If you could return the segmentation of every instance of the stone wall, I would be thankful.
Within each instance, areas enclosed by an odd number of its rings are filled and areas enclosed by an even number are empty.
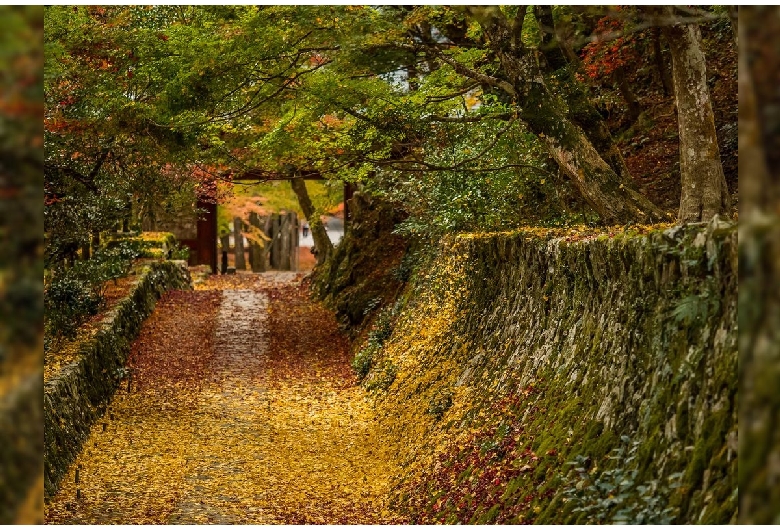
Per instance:
[[[667,228],[644,234],[623,232],[594,235],[524,231],[500,234],[464,235],[443,242],[436,258],[416,274],[397,306],[392,335],[374,355],[365,385],[378,393],[377,410],[387,442],[396,444],[403,473],[396,478],[396,507],[417,522],[521,522],[554,523],[634,522],[727,523],[737,520],[737,236],[735,227],[716,221],[710,225]]]
[[[47,497],[56,492],[59,482],[79,452],[84,441],[88,437],[92,424],[102,415],[122,376],[122,370],[132,342],[137,335],[144,320],[152,311],[157,301],[164,292],[170,289],[190,289],[190,277],[185,261],[160,261],[146,266],[127,297],[119,302],[106,316],[95,338],[81,345],[78,359],[63,368],[60,373],[44,382],[44,475],[45,493]]]

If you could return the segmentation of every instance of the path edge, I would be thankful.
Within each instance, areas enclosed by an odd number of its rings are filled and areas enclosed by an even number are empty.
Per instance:
[[[191,278],[186,262],[176,260],[155,262],[145,267],[129,295],[121,300],[106,316],[94,338],[84,343],[80,348],[77,359],[63,368],[57,375],[44,382],[44,495],[46,500],[55,494],[63,477],[80,452],[94,422],[101,417],[122,378],[122,371],[133,341],[137,336],[144,321],[152,312],[158,299],[168,290],[188,290],[192,288]]]

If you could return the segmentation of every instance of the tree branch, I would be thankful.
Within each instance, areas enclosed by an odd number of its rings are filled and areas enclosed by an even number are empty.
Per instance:
[[[489,119],[502,120],[507,120],[512,119],[513,115],[508,113],[504,113],[502,114],[490,115],[464,116],[460,117],[454,116],[453,117],[447,116],[430,116],[424,120],[430,122],[455,123],[474,123]]]
[[[416,160],[399,160],[395,161],[391,160],[387,161],[375,160],[367,159],[372,162],[381,165],[385,162],[404,164],[414,164],[423,165],[432,170],[436,170],[440,171],[445,170],[456,170],[469,163],[477,160],[481,158],[495,146],[499,140],[509,129],[514,123],[516,119],[512,119],[507,125],[496,133],[495,137],[487,146],[474,156],[463,160],[452,166],[439,166],[422,161]]]
[[[468,93],[470,91],[479,86],[476,82],[468,85],[461,90],[453,93],[437,96],[426,96],[426,102],[433,102],[433,103],[446,101]]]
[[[511,96],[516,96],[516,90],[509,82],[490,76],[472,69],[456,61],[442,52],[436,47],[429,48],[433,55],[453,68],[457,73],[475,80],[501,89]]]

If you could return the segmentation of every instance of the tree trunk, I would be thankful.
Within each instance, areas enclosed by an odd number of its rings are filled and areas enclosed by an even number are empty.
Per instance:
[[[235,266],[236,270],[245,270],[246,266],[243,241],[243,222],[240,218],[236,217],[234,219],[234,232]]]
[[[481,25],[490,47],[496,54],[500,61],[506,78],[512,80],[513,96],[517,99],[521,118],[528,124],[529,128],[543,140],[550,154],[585,199],[605,223],[653,222],[662,219],[662,212],[647,199],[634,189],[633,182],[617,173],[600,155],[583,130],[567,117],[548,90],[532,50],[508,47],[512,33],[506,20],[498,9],[491,7],[468,7],[469,11]]]
[[[533,130],[542,136],[550,154],[578,191],[584,200],[596,211],[605,223],[623,224],[633,222],[652,223],[662,219],[662,213],[649,200],[634,189],[632,182],[622,179],[602,158],[579,127],[561,117],[558,126],[552,127],[530,123]]]
[[[302,210],[309,224],[317,253],[316,252],[317,265],[321,264],[329,258],[333,250],[333,246],[323,225],[319,217],[316,213],[307,191],[305,180],[294,178],[290,180],[291,186],[297,197]]]
[[[655,66],[661,82],[665,96],[673,95],[673,87],[671,79],[663,57],[660,28],[654,27],[652,30],[652,36],[654,59]]]
[[[569,53],[560,31],[554,23],[550,6],[537,6],[538,17],[545,31],[544,35],[548,35],[547,31],[551,26],[557,40],[558,48],[553,47],[554,41],[547,41],[543,38],[542,49],[549,71],[558,70],[559,88],[564,95],[568,108],[568,117],[583,130],[588,139],[599,154],[620,177],[630,181],[631,176],[622,154],[618,148],[601,115],[592,103],[584,86],[574,77],[573,72],[579,59],[573,52]],[[561,76],[562,69],[559,65],[566,58],[572,66]]]
[[[618,89],[628,108],[627,121],[629,126],[634,124],[641,114],[641,106],[630,86],[626,75],[625,68],[621,66],[616,69],[614,73],[614,78],[617,85]]]
[[[566,55],[563,43],[559,40],[559,36],[556,30],[554,20],[552,13],[552,6],[548,5],[539,5],[534,7],[535,16],[540,27],[541,35],[541,42],[540,49],[550,70],[554,71],[559,70],[568,66],[569,61]]]
[[[732,6],[728,6],[728,13],[730,21],[735,44],[739,47],[739,26],[738,22],[739,18],[739,6],[735,5],[730,5]]]
[[[701,46],[701,33],[697,24],[682,24],[664,27],[664,34],[671,49],[674,89],[677,107],[681,160],[680,164],[682,192],[678,217],[681,222],[694,222],[709,221],[715,214],[730,214],[730,198],[720,158],[717,136],[707,83],[705,58]],[[674,16],[673,8],[666,8],[667,15]]]

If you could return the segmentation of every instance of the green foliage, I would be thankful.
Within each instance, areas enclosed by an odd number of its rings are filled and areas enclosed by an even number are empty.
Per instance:
[[[352,366],[359,378],[364,379],[368,374],[372,366],[375,357],[380,348],[379,346],[370,343],[359,350],[352,362]]]
[[[388,338],[392,335],[395,319],[397,316],[397,310],[395,306],[387,306],[379,312],[368,336],[368,342],[381,347]]]
[[[393,277],[400,282],[405,283],[410,280],[414,272],[423,258],[420,251],[409,250],[405,253],[399,265],[392,270]]]
[[[366,389],[370,391],[379,390],[387,390],[395,380],[398,369],[390,360],[384,358],[379,365],[372,370],[365,384]]]
[[[353,368],[361,379],[365,378],[373,368],[384,344],[392,334],[396,320],[400,312],[400,300],[393,305],[384,307],[379,311],[369,332],[365,345],[356,355],[352,363]],[[370,389],[381,388],[387,388],[395,378],[396,368],[386,363],[377,368],[381,375],[372,379],[366,387]],[[376,299],[371,301],[365,311],[372,311],[382,300]]]
[[[190,253],[190,249],[188,247],[184,246],[177,242],[169,249],[169,259],[177,260],[181,260],[188,261]]]
[[[568,463],[572,468],[568,478],[569,486],[563,489],[563,494],[568,503],[574,504],[573,511],[582,513],[585,518],[584,522],[591,524],[670,524],[674,521],[677,509],[668,505],[672,492],[680,487],[679,480],[683,473],[675,473],[663,480],[652,480],[641,483],[636,479],[639,472],[636,460],[640,442],[636,441],[632,442],[627,436],[621,436],[622,445],[614,449],[608,459],[612,461],[604,471],[592,465],[590,457],[578,455],[573,462]]]
[[[103,308],[105,289],[108,282],[126,275],[130,271],[131,260],[141,255],[143,245],[134,240],[124,240],[109,248],[100,250],[90,260],[78,261],[71,267],[66,269],[59,268],[51,272],[48,279],[44,283],[44,327],[46,348],[56,347],[63,339],[73,338],[79,326],[91,316],[96,314]]]
[[[701,323],[711,312],[716,312],[720,303],[716,297],[710,291],[706,289],[702,292],[688,295],[679,301],[672,311],[672,316],[676,323],[687,326],[697,323]]]

